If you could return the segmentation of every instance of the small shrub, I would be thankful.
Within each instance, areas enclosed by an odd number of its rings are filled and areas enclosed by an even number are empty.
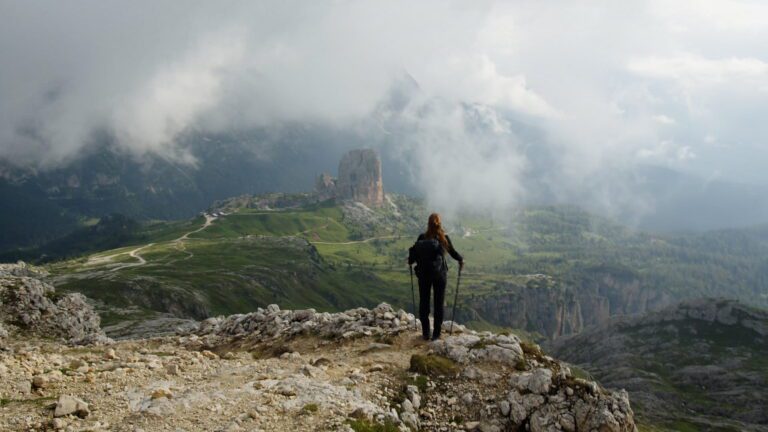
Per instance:
[[[423,375],[419,375],[414,378],[411,379],[411,385],[415,385],[419,390],[422,393],[426,392],[427,388],[428,378]]]
[[[348,423],[351,428],[356,432],[399,432],[398,427],[392,422],[388,420],[383,423],[374,423],[368,420],[364,419],[359,419],[357,420],[350,420]]]
[[[524,341],[520,344],[523,351],[526,356],[531,356],[536,359],[541,359],[545,356],[539,345],[533,343]]]
[[[587,380],[593,381],[595,380],[593,376],[587,371],[581,368],[574,365],[569,365],[573,377],[582,379]]]
[[[311,403],[303,406],[302,410],[301,408],[301,413],[304,414],[308,414],[315,413],[317,412],[319,408],[317,404],[315,403]]]
[[[518,360],[515,365],[515,369],[519,371],[524,371],[528,369],[528,366],[526,361],[525,358],[522,358]]]
[[[424,375],[435,376],[447,376],[454,375],[458,372],[459,368],[453,360],[441,356],[433,355],[426,355],[414,354],[410,360],[410,371],[419,373]]]

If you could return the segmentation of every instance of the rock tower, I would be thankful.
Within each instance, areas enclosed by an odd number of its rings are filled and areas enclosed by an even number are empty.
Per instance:
[[[328,174],[324,173],[319,176],[316,183],[316,191],[321,199],[339,198],[340,199],[357,201],[371,207],[380,207],[383,203],[384,199],[381,161],[377,153],[371,149],[356,149],[345,154],[341,159],[338,170],[338,179],[335,179]]]

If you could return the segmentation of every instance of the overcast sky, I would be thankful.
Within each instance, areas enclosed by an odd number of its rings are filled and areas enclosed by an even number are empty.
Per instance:
[[[515,195],[516,181],[528,163],[519,148],[526,145],[499,113],[506,113],[541,129],[558,158],[563,181],[586,178],[610,165],[658,164],[708,177],[768,184],[768,3],[759,1],[529,1],[511,2],[465,1],[216,1],[0,1],[0,157],[49,167],[72,159],[87,144],[94,129],[113,132],[122,145],[139,153],[149,151],[184,158],[174,146],[175,137],[190,126],[217,131],[302,121],[358,128],[405,73],[417,80],[421,93],[408,124],[413,133],[404,145],[425,155],[441,152],[439,163],[429,168],[438,173],[446,166],[468,169],[472,176],[462,183],[468,192],[501,183]],[[496,133],[475,138],[457,118],[457,108],[473,104]],[[424,106],[437,107],[424,116]]]

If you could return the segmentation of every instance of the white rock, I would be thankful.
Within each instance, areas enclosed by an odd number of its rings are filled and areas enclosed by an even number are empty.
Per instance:
[[[510,405],[508,401],[504,400],[503,400],[499,402],[499,409],[502,415],[502,416],[506,417],[509,415],[510,411]]]
[[[403,423],[412,428],[416,430],[420,428],[418,416],[413,412],[403,412],[401,415],[401,419]]]
[[[532,372],[527,372],[514,375],[510,378],[510,384],[515,388],[522,391],[526,390],[538,394],[545,394],[549,392],[550,387],[552,380],[552,371],[547,368],[539,368]]]
[[[76,415],[81,418],[85,418],[90,414],[89,405],[80,399],[69,395],[61,395],[56,404],[54,412],[54,417],[61,417],[72,414]]]
[[[415,412],[414,406],[413,405],[410,400],[406,399],[405,399],[402,404],[402,408],[404,412]]]
[[[418,410],[420,408],[421,402],[420,404],[421,400],[419,393],[414,393],[410,395],[410,400],[414,408],[414,409]]]

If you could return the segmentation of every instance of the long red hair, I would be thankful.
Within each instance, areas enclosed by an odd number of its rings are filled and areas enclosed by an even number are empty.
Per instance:
[[[444,230],[442,226],[441,221],[440,215],[436,213],[432,213],[428,219],[428,226],[425,235],[426,239],[436,239],[440,242],[443,247],[444,251],[449,251],[450,247]]]

